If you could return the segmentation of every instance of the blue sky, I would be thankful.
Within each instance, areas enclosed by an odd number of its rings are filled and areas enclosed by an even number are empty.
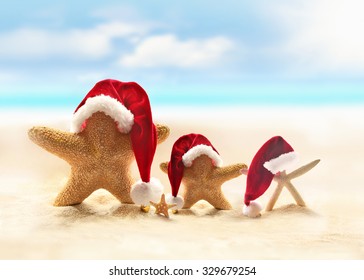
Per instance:
[[[255,1],[234,0],[216,1],[43,1],[15,1],[3,4],[0,13],[0,101],[3,106],[31,104],[64,105],[77,104],[92,86],[98,81],[105,78],[113,78],[125,81],[136,81],[146,89],[152,101],[160,104],[183,103],[209,104],[248,103],[351,103],[364,102],[364,20],[362,16],[364,5],[360,0],[271,1],[267,0]]]

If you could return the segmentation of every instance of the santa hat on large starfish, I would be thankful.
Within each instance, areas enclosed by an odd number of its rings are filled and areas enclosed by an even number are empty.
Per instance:
[[[262,209],[261,205],[254,200],[263,195],[270,185],[273,179],[276,174],[285,170],[297,161],[297,156],[292,147],[280,136],[275,136],[266,142],[258,151],[254,157],[247,173],[247,181],[244,202],[246,206],[243,211],[244,215],[251,217],[255,217],[259,216]]]
[[[208,139],[204,136],[200,134],[194,134],[192,133],[181,137],[175,142],[172,149],[171,156],[168,166],[168,175],[172,190],[172,194],[167,196],[167,203],[173,204],[177,204],[176,209],[180,209],[183,207],[184,201],[182,197],[178,195],[179,188],[182,180],[184,169],[186,167],[190,167],[196,158],[202,155],[206,155],[211,158],[212,164],[219,167],[222,166],[222,160],[219,154]]]
[[[76,109],[73,116],[71,126],[71,132],[78,133],[82,131],[87,125],[87,119],[97,112],[102,112],[114,119],[118,128],[121,133],[130,133],[132,147],[139,171],[141,179],[131,187],[131,198],[136,204],[145,205],[149,205],[149,201],[158,201],[163,191],[163,187],[157,179],[150,177],[151,167],[155,152],[157,143],[157,135],[155,126],[152,120],[151,108],[148,95],[140,85],[134,82],[124,82],[108,79],[99,82],[91,89]]]

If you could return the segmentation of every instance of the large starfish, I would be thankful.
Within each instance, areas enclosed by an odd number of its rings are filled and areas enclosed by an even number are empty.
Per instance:
[[[55,206],[66,206],[79,204],[97,189],[103,188],[107,190],[117,198],[120,202],[133,204],[133,202],[130,196],[130,191],[133,181],[129,169],[134,157],[131,142],[130,135],[119,132],[114,120],[107,115],[101,112],[95,112],[87,121],[87,125],[83,131],[79,133],[74,133],[66,132],[46,127],[34,127],[28,131],[29,139],[49,152],[54,154],[68,162],[71,166],[71,173],[69,179],[64,188],[58,195],[54,203]],[[158,143],[163,142],[169,135],[169,128],[165,126],[157,125],[156,124]]]
[[[229,202],[225,197],[221,189],[222,184],[229,180],[230,180],[241,175],[243,170],[248,167],[244,164],[237,164],[224,167],[217,167],[212,164],[211,159],[206,155],[201,155],[193,161],[192,167],[185,167],[182,180],[185,187],[184,198],[184,204],[183,209],[190,209],[194,204],[200,200],[204,200],[208,202],[217,209],[222,210],[230,210],[232,208]],[[166,173],[168,172],[168,162],[160,164],[161,170]]]

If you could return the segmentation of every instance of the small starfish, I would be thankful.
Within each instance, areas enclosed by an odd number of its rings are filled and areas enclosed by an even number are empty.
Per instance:
[[[120,202],[132,204],[133,202],[130,196],[130,191],[133,181],[129,169],[134,157],[131,142],[130,135],[119,132],[114,120],[110,117],[102,112],[95,112],[87,121],[87,125],[83,131],[79,133],[71,133],[45,127],[33,127],[28,133],[30,139],[35,143],[43,148],[68,162],[71,166],[71,173],[69,179],[64,188],[58,195],[54,203],[55,206],[66,206],[79,204],[97,189],[102,188],[106,189],[117,198]],[[158,141],[159,144],[164,141],[169,135],[169,130],[167,126],[156,125]]]
[[[243,170],[248,167],[244,164],[237,164],[224,167],[217,167],[212,164],[211,159],[206,155],[201,155],[193,161],[191,167],[185,167],[182,182],[185,186],[184,199],[184,204],[183,209],[190,209],[194,204],[200,200],[205,200],[217,209],[222,210],[229,210],[233,208],[225,197],[221,189],[222,184],[229,180],[230,180],[241,175]],[[163,172],[168,173],[168,162],[160,164],[160,167]]]
[[[152,201],[150,201],[150,204],[155,207],[156,211],[155,210],[155,214],[161,214],[168,218],[169,218],[169,216],[168,209],[169,209],[176,206],[176,204],[167,204],[165,200],[165,194],[162,194],[161,199],[159,203],[155,203]]]
[[[285,171],[279,173],[274,176],[274,180],[278,183],[276,188],[266,207],[266,211],[272,211],[273,208],[278,198],[282,191],[283,187],[286,187],[289,191],[295,200],[297,204],[298,205],[303,207],[306,205],[304,201],[299,193],[296,189],[291,182],[291,180],[300,176],[301,176],[309,171],[317,165],[320,161],[319,158],[318,160],[312,161],[312,162],[297,169],[288,174],[287,175]]]

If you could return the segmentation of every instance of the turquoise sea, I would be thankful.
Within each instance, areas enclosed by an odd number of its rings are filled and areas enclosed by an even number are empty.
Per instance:
[[[243,93],[209,94],[193,93],[185,94],[181,93],[177,94],[149,94],[151,105],[160,106],[179,105],[184,106],[201,106],[218,105],[227,106],[232,105],[236,106],[241,105],[273,105],[271,106],[284,105],[313,106],[318,105],[357,105],[364,104],[364,93],[356,93],[334,94],[326,93],[322,94],[318,93],[284,94],[257,93],[253,94]],[[0,107],[27,107],[31,108],[40,107],[69,107],[74,108],[80,103],[84,96],[83,94],[73,94],[60,95],[16,95],[6,96],[0,95]]]

